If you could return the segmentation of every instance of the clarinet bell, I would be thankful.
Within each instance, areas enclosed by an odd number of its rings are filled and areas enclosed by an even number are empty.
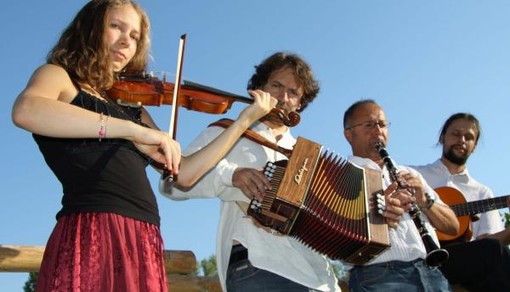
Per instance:
[[[431,251],[427,256],[426,259],[427,266],[428,265],[432,267],[436,267],[440,266],[448,260],[449,256],[448,252],[444,249],[439,249]]]

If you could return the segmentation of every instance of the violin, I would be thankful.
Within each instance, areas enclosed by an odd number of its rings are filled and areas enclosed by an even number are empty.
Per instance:
[[[190,110],[214,114],[221,114],[226,112],[231,106],[234,101],[239,101],[251,104],[254,100],[199,84],[185,81],[182,85],[181,78],[181,72],[183,61],[185,42],[186,44],[186,33],[180,37],[175,83],[166,82],[164,74],[162,80],[150,74],[136,74],[131,76],[124,74],[115,81],[112,87],[106,92],[109,98],[116,101],[120,105],[134,107],[140,107],[143,105],[154,105],[159,106],[163,104],[172,104],[172,110],[169,129],[170,136],[175,140],[176,136],[177,111],[180,105]],[[286,126],[292,127],[296,125],[300,122],[300,115],[297,113],[290,113],[287,115],[281,106],[272,109],[271,113],[275,113]],[[160,166],[163,170],[161,181],[171,182],[175,180],[174,174],[169,171],[165,166]]]
[[[142,74],[126,75],[118,77],[111,88],[107,92],[108,96],[122,106],[139,107],[143,105],[148,106],[160,106],[164,104],[172,105],[175,84],[158,78],[151,74],[141,73]],[[253,99],[224,91],[200,84],[189,81],[184,81],[180,87],[177,99],[177,106],[181,106],[189,110],[213,114],[225,114],[231,107],[233,102],[237,101],[249,104],[253,103]],[[300,117],[299,113],[295,112],[286,113],[283,108],[276,106],[271,112],[279,117],[286,126],[293,127],[300,123]]]

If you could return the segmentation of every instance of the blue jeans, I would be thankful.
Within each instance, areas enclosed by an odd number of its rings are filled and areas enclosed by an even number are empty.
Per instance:
[[[259,292],[263,291],[266,292],[273,291],[306,292],[317,291],[299,284],[273,273],[252,266],[248,259],[244,259],[229,265],[227,272],[226,286],[228,292]]]
[[[412,292],[451,291],[447,280],[438,268],[432,268],[426,265],[424,261],[420,259],[409,262],[394,261],[364,266],[356,266],[350,271],[349,286],[352,292],[369,291],[373,292],[376,291],[392,292],[399,291]]]

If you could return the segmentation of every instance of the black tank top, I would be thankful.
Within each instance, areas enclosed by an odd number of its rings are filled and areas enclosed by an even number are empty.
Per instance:
[[[46,162],[63,186],[62,208],[57,214],[57,219],[64,215],[77,212],[110,212],[154,224],[159,226],[160,220],[156,199],[146,174],[146,168],[150,161],[147,157],[138,151],[130,141],[122,139],[72,139],[54,138],[33,134],[34,139],[38,145]],[[70,104],[113,117],[129,120],[142,125],[140,118],[141,109],[122,107],[99,99],[83,91],[80,91]],[[98,131],[99,129],[99,114],[98,116]]]

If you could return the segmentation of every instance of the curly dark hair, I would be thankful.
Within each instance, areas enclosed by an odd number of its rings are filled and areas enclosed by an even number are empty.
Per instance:
[[[106,13],[111,7],[119,7],[125,5],[132,5],[139,15],[141,19],[141,24],[140,39],[137,46],[137,51],[125,69],[131,71],[143,71],[146,69],[150,45],[150,23],[147,15],[143,9],[132,0],[91,0],[79,11],[73,20],[63,32],[60,38],[56,44],[48,54],[46,61],[49,64],[54,64],[63,67],[73,79],[79,82],[86,83],[95,88],[101,90],[109,89],[113,85],[115,78],[108,56],[108,49],[103,40],[103,32],[105,27]]]
[[[314,79],[312,71],[310,67],[301,57],[296,54],[284,52],[277,52],[262,61],[259,65],[255,66],[256,71],[248,82],[247,90],[261,89],[266,84],[270,76],[275,71],[287,67],[292,68],[299,81],[303,88],[303,96],[301,100],[301,107],[296,111],[301,112],[317,97],[320,89],[318,81]]]

